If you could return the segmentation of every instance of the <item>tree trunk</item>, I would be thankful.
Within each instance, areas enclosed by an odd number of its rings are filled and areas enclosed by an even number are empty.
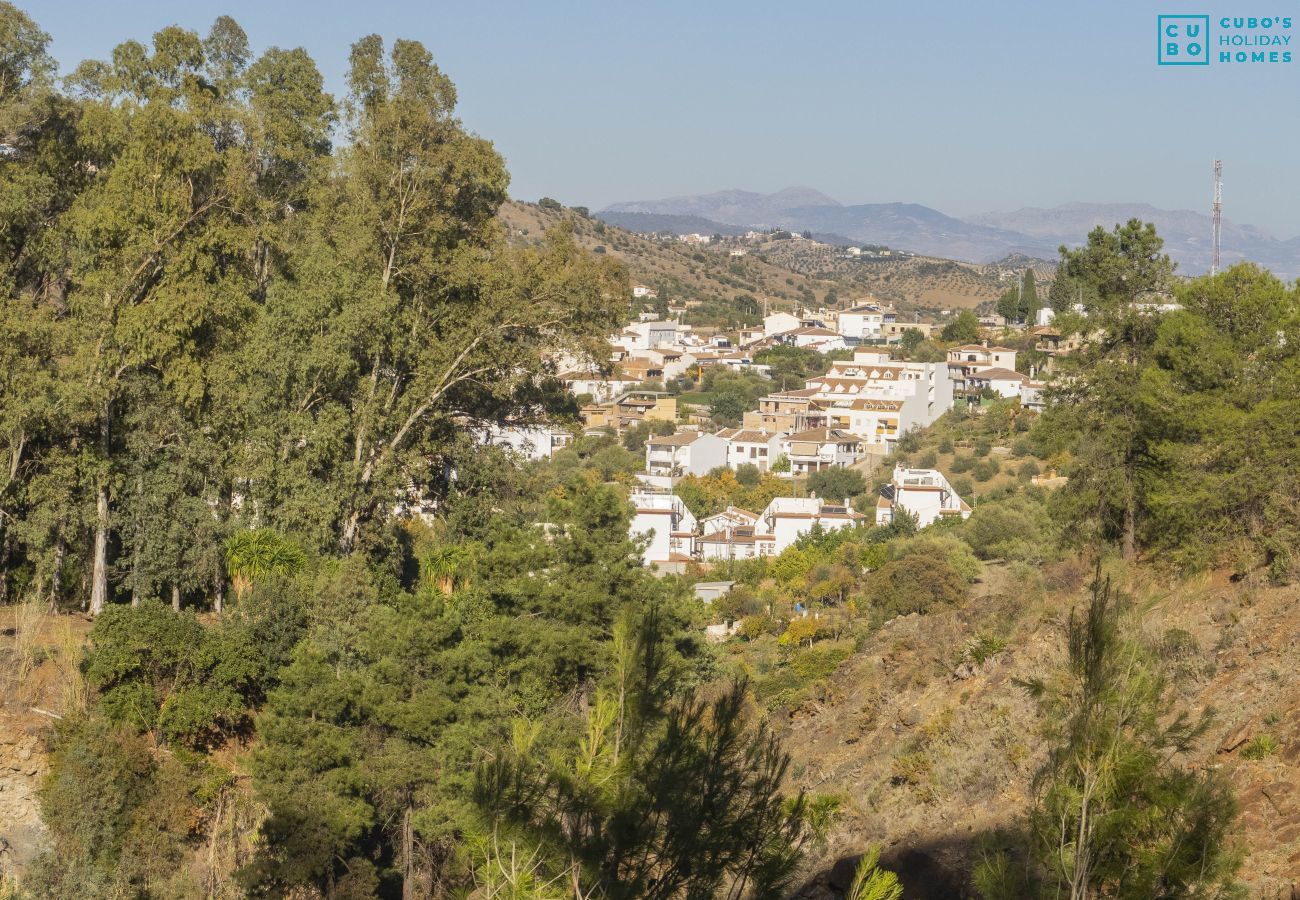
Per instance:
[[[412,813],[411,808],[408,804],[404,812],[402,829],[403,883],[402,890],[402,900],[415,900],[415,888],[413,858],[413,842]]]
[[[66,553],[66,540],[60,531],[56,546],[53,570],[51,576],[51,584],[49,596],[50,611],[55,613],[61,592],[62,578],[62,569]]]
[[[214,588],[213,603],[215,612],[219,614],[222,613],[224,604],[224,590],[225,586],[223,578],[218,574],[214,576]]]
[[[179,585],[173,582],[171,590],[171,599],[172,607],[175,612],[179,613],[181,609],[181,591]]]
[[[93,569],[89,611],[92,616],[97,615],[102,611],[107,600],[108,589],[107,580],[107,550],[109,533],[109,500],[107,486],[101,486],[98,491],[96,505],[96,526],[94,542]]]
[[[1134,501],[1130,493],[1126,503],[1124,517],[1123,556],[1125,560],[1131,561],[1136,558],[1136,516],[1134,506]]]

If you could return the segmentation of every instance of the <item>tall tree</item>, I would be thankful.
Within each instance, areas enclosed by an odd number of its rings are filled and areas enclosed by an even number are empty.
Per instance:
[[[1147,403],[1153,399],[1141,390],[1141,374],[1154,340],[1159,316],[1141,304],[1168,300],[1173,267],[1153,226],[1134,220],[1109,232],[1094,228],[1083,247],[1072,250],[1062,246],[1061,271],[1089,288],[1088,327],[1094,331],[1082,351],[1066,360],[1071,377],[1059,379],[1054,402],[1044,421],[1044,433],[1073,455],[1070,481],[1062,494],[1080,520],[1093,523],[1102,539],[1119,540],[1128,559],[1136,554],[1141,512],[1140,483],[1150,459]]]

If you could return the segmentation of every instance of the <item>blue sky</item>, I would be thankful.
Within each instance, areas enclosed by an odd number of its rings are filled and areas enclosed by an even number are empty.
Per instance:
[[[423,41],[459,88],[461,117],[470,128],[493,141],[509,162],[514,196],[530,200],[544,195],[597,208],[610,202],[736,188],[764,191],[805,183],[846,202],[916,201],[955,215],[1066,202],[1148,202],[1164,208],[1209,208],[1212,158],[1225,159],[1225,217],[1289,238],[1299,235],[1300,47],[1292,64],[1166,68],[1156,66],[1158,13],[1259,14],[1264,8],[1236,0],[1210,2],[975,3],[939,0],[923,3],[607,2],[390,0],[299,2],[295,0],[132,0],[127,4],[84,0],[18,1],[54,37],[52,50],[66,71],[83,58],[105,56],[121,39],[143,39],[164,25],[178,24],[204,32],[218,14],[231,14],[245,27],[255,48],[304,46],[314,56],[332,90],[341,93],[348,46],[365,33]],[[1297,14],[1293,34],[1300,38],[1300,9],[1291,1],[1281,12]]]

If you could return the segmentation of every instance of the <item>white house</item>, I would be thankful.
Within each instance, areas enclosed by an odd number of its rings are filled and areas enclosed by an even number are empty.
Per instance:
[[[957,364],[968,374],[984,369],[1000,367],[1015,371],[1017,351],[1011,348],[994,346],[990,347],[985,344],[970,344],[948,349],[947,360],[950,365]]]
[[[703,533],[697,540],[698,551],[701,559],[707,561],[744,560],[774,555],[775,551],[776,538],[770,534],[762,533],[756,525],[727,525],[714,530],[704,528]]]
[[[837,331],[852,342],[873,341],[882,339],[886,312],[893,314],[892,308],[887,310],[878,304],[867,303],[858,305],[839,313],[837,321]]]
[[[635,284],[633,287],[633,296],[636,298],[657,298],[657,291],[651,287],[641,284]]]
[[[777,341],[798,347],[812,349],[822,352],[829,352],[847,349],[848,345],[841,334],[821,326],[805,326],[773,336]]]
[[[777,312],[765,316],[763,322],[764,337],[772,337],[776,335],[795,330],[801,327],[801,321],[799,317],[787,312]]]
[[[753,464],[762,472],[769,471],[771,465],[781,454],[781,443],[784,433],[765,429],[739,429],[724,429],[716,434],[727,443],[726,466],[733,470],[744,464]]]
[[[653,320],[651,321],[638,321],[627,326],[618,338],[618,342],[630,350],[647,350],[662,346],[677,346],[689,329],[676,322]]]
[[[926,527],[942,517],[955,516],[965,519],[971,515],[971,508],[958,496],[942,473],[932,469],[914,469],[897,466],[894,471],[891,483],[877,501],[876,520],[877,525],[887,524],[893,520],[896,510],[901,508],[916,516],[918,527]]]
[[[723,511],[700,521],[701,532],[705,534],[730,528],[741,527],[752,527],[756,526],[760,518],[758,514],[730,505]]]
[[[759,526],[760,533],[771,537],[771,553],[778,554],[793,544],[799,537],[812,531],[815,524],[827,531],[854,526],[866,521],[867,517],[853,510],[847,499],[840,501],[828,501],[814,496],[806,498],[779,497],[772,500],[762,514]]]
[[[653,475],[678,476],[706,474],[714,469],[727,466],[727,443],[717,435],[696,431],[687,431],[664,436],[650,438],[646,444],[646,471]]]
[[[832,427],[821,427],[785,435],[781,440],[781,449],[791,463],[791,475],[803,475],[829,468],[849,466],[861,458],[863,441],[859,436]]]
[[[1007,398],[1020,397],[1022,386],[1031,380],[1025,375],[1002,367],[980,369],[967,375],[966,382],[968,390],[981,391],[985,388],[989,388],[1000,397]]]
[[[696,553],[696,519],[681,499],[674,494],[646,489],[636,489],[629,498],[635,510],[629,530],[632,537],[649,536],[649,541],[643,552],[643,563],[664,568],[678,567],[692,560]]]
[[[484,442],[490,444],[507,448],[516,452],[530,460],[548,459],[559,449],[568,445],[572,439],[572,433],[559,427],[543,425],[529,426],[502,426],[494,423],[487,426],[484,433]]]
[[[1027,380],[1020,385],[1020,400],[1023,408],[1041,411],[1046,408],[1046,399],[1045,394],[1046,384],[1039,381]]]

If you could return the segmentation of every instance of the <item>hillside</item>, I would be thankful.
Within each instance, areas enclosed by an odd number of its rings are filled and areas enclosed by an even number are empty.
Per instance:
[[[943,259],[897,255],[886,258],[844,258],[843,244],[797,237],[748,239],[732,235],[715,244],[691,245],[638,233],[567,210],[558,211],[515,201],[502,208],[501,217],[517,241],[531,241],[563,221],[572,223],[579,243],[591,251],[603,246],[604,252],[626,263],[634,281],[661,289],[661,297],[697,304],[718,301],[729,305],[744,294],[769,303],[772,310],[796,305],[849,305],[868,296],[887,301],[906,311],[934,312],[948,308],[970,308],[997,298],[1005,288],[1004,280],[1033,263],[1044,278],[1050,277],[1051,265],[1025,257],[986,266]],[[650,222],[663,222],[659,214],[634,213]],[[745,256],[731,256],[732,250],[744,250]]]
[[[714,301],[730,304],[745,294],[769,302],[772,309],[788,308],[802,302],[820,303],[836,284],[800,274],[755,256],[732,258],[717,248],[646,237],[567,210],[547,210],[535,204],[512,201],[504,205],[499,215],[517,242],[534,242],[550,229],[566,221],[572,225],[577,242],[588,250],[604,253],[625,263],[633,281],[659,289],[661,299],[699,303]]]
[[[848,812],[829,841],[837,853],[821,861],[803,897],[823,896],[816,886],[844,887],[852,866],[835,866],[836,859],[874,843],[884,845],[883,861],[902,876],[909,900],[969,897],[968,874],[983,849],[1001,849],[999,831],[1013,827],[1027,808],[1029,779],[1043,758],[1036,709],[1017,680],[1044,674],[1063,657],[1063,624],[1083,597],[1088,565],[1069,560],[1038,571],[1000,565],[988,567],[968,602],[958,608],[895,619],[871,635],[820,691],[821,700],[791,711],[777,723],[794,761],[792,782],[802,788],[846,796]],[[1222,572],[1187,582],[1166,582],[1143,569],[1125,575],[1126,586],[1145,601],[1147,633],[1165,645],[1178,674],[1178,700],[1193,711],[1214,706],[1220,716],[1192,759],[1195,765],[1222,769],[1236,791],[1243,811],[1234,834],[1249,850],[1242,872],[1255,898],[1290,898],[1300,885],[1300,683],[1289,677],[1300,665],[1300,590],[1231,583]],[[979,665],[963,665],[960,650],[981,635],[996,635],[1006,646]],[[1261,760],[1243,758],[1242,745],[1261,733],[1269,733],[1283,749]]]

